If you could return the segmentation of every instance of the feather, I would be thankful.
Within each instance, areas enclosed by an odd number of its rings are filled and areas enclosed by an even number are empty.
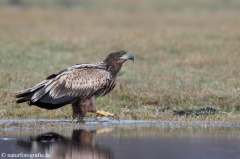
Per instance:
[[[28,101],[30,101],[30,105],[44,105],[41,103],[48,103],[61,105],[61,103],[71,103],[71,100],[78,98],[84,99],[87,98],[95,92],[98,92],[103,86],[107,84],[103,78],[109,78],[109,71],[105,70],[105,66],[101,63],[94,64],[88,64],[76,65],[62,71],[56,74],[51,75],[45,80],[44,80],[32,88],[27,89],[23,91],[15,93],[15,97],[19,98],[24,97],[17,100],[18,103]],[[102,79],[97,81],[97,80],[101,75]]]

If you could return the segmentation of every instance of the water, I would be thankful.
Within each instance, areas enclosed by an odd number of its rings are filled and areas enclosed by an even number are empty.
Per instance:
[[[127,128],[104,128],[94,129],[80,129],[50,130],[41,130],[41,132],[34,130],[12,131],[0,132],[0,151],[1,155],[19,155],[18,158],[32,158],[34,157],[29,155],[47,155],[47,158],[54,158],[58,159],[71,158],[78,158],[85,159],[89,158],[94,159],[171,159],[240,159],[240,127],[192,127],[170,128],[143,127]],[[45,158],[42,156],[38,156],[37,158]]]

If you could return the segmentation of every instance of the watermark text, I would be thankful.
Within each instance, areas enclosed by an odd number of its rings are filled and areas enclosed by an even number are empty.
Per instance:
[[[46,153],[35,153],[29,154],[31,153],[27,154],[29,153],[21,153],[23,152],[19,153],[6,153],[2,152],[1,155],[2,158],[17,158],[21,157],[22,159],[22,157],[27,158],[50,158],[50,154]]]

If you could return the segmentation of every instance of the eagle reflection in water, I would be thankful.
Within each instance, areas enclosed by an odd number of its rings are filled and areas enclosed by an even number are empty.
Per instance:
[[[26,149],[32,153],[47,153],[49,154],[51,159],[106,159],[114,159],[114,155],[111,149],[99,145],[94,142],[94,135],[98,133],[103,133],[108,130],[99,129],[99,130],[88,131],[83,129],[78,129],[80,130],[73,130],[72,135],[72,137],[67,137],[51,132],[42,134],[35,137],[30,137],[29,141],[18,140],[17,145],[25,149]]]

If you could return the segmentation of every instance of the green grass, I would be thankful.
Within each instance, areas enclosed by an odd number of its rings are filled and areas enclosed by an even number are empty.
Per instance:
[[[55,7],[53,2],[40,6],[28,1],[23,1],[27,7],[11,7],[6,4],[1,7],[0,14],[0,75],[0,118],[71,118],[71,106],[51,111],[28,106],[24,104],[16,105],[11,93],[33,86],[51,74],[78,63],[91,63],[102,61],[111,52],[121,49],[131,52],[135,57],[134,63],[127,61],[119,74],[116,88],[108,96],[96,99],[95,108],[105,110],[118,114],[118,119],[166,119],[179,120],[192,117],[174,117],[171,110],[182,109],[193,109],[203,107],[212,107],[222,112],[216,115],[210,115],[213,120],[239,120],[240,90],[240,60],[240,33],[239,26],[240,2],[233,0],[227,4],[222,1],[215,0],[210,2],[206,0],[193,2],[186,0],[180,2],[172,0],[168,2],[151,0],[138,2],[130,1],[112,2],[104,5],[97,2],[89,1],[69,7]],[[163,107],[168,107],[171,109],[164,112],[158,110]],[[193,118],[205,119],[209,117],[201,116]]]

